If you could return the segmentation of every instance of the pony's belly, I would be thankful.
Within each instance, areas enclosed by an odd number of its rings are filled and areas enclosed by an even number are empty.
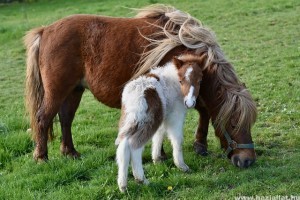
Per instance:
[[[102,81],[97,83],[99,84],[91,84],[87,81],[83,81],[83,86],[91,91],[95,98],[100,102],[106,105],[107,106],[120,109],[121,107],[121,96],[123,88],[122,84],[116,84],[116,82],[112,81]]]
[[[121,102],[120,98],[122,97],[117,97],[117,94],[110,91],[108,94],[110,94],[113,96],[105,95],[104,95],[99,92],[91,91],[93,94],[97,99],[97,100],[110,107],[116,108],[120,108],[121,106]],[[84,87],[86,89],[90,90],[90,87],[87,82],[85,78],[83,78],[80,82],[80,86]],[[116,94],[115,98],[114,95],[112,94]]]

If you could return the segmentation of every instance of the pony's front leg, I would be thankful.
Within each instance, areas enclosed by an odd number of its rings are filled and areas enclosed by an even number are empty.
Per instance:
[[[144,174],[144,172],[142,164],[142,155],[144,147],[139,148],[135,149],[134,150],[131,146],[131,163],[132,167],[133,175],[138,183],[145,184],[149,184],[149,182],[146,178]]]
[[[165,160],[166,156],[161,154],[162,150],[162,147],[163,141],[165,134],[165,128],[162,124],[154,135],[152,139],[152,159],[154,163],[157,163],[162,161]]]
[[[121,192],[125,192],[126,188],[127,188],[127,184],[128,170],[130,158],[130,149],[129,144],[127,136],[126,138],[122,139],[119,144],[117,150],[116,159],[118,166],[118,180],[117,180],[119,188]]]
[[[208,154],[207,149],[207,139],[208,129],[210,117],[206,109],[202,107],[197,107],[196,109],[198,110],[199,114],[199,122],[195,135],[194,149],[196,153],[200,155],[205,156]]]
[[[185,112],[183,111],[179,111],[181,112],[172,113],[167,120],[167,128],[168,136],[171,142],[173,149],[173,157],[175,165],[183,171],[186,172],[190,170],[188,166],[185,163],[183,157],[182,145],[183,141],[183,127],[185,116]]]

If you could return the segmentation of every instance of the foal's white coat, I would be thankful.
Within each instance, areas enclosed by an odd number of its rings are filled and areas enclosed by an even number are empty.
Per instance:
[[[154,162],[159,161],[161,154],[161,146],[166,132],[171,142],[173,149],[173,156],[175,165],[183,171],[188,171],[189,167],[185,164],[182,151],[183,133],[183,127],[187,108],[184,104],[184,100],[190,102],[196,98],[191,94],[183,98],[177,73],[177,69],[171,61],[163,67],[155,68],[150,71],[150,74],[154,74],[160,79],[158,80],[153,77],[142,76],[130,82],[126,85],[122,94],[122,103],[125,109],[122,111],[126,113],[123,125],[119,131],[119,135],[116,141],[118,145],[116,158],[118,166],[118,182],[119,188],[123,193],[127,186],[127,181],[129,162],[131,160],[133,174],[136,180],[147,185],[148,182],[144,175],[142,164],[142,154],[145,144],[143,144],[141,148],[132,148],[130,136],[123,134],[130,126],[135,121],[143,122],[154,119],[148,119],[150,115],[146,113],[148,106],[144,95],[144,91],[150,88],[155,89],[158,94],[162,104],[163,110],[163,121],[152,139],[152,158]],[[190,69],[187,75],[191,73]]]

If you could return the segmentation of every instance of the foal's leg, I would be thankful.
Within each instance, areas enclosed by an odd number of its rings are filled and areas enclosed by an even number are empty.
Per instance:
[[[170,128],[168,132],[168,135],[171,141],[171,142],[173,149],[173,157],[175,165],[183,171],[185,171],[183,172],[189,171],[189,167],[185,164],[183,157],[182,146],[183,140],[182,133],[178,133],[180,132],[172,128]]]
[[[142,164],[142,154],[144,147],[139,148],[137,149],[133,149],[131,146],[131,161],[133,174],[135,178],[135,180],[139,183],[145,184],[149,184],[149,182],[146,178],[144,174],[144,172]]]
[[[116,158],[118,166],[118,185],[121,192],[125,192],[127,185],[128,170],[130,159],[130,149],[128,139],[126,136],[125,138],[121,140],[119,144],[117,149]]]
[[[163,141],[165,134],[165,129],[164,125],[161,125],[159,129],[157,130],[152,139],[152,159],[154,163],[156,163],[164,160],[166,155],[162,155],[163,148],[162,147]]]
[[[196,153],[202,155],[202,156],[206,156],[208,154],[207,149],[207,139],[208,129],[210,117],[207,110],[205,108],[201,107],[202,108],[198,108],[199,114],[200,114],[199,118],[199,122],[195,135],[194,149]]]
[[[84,89],[82,86],[77,86],[69,95],[64,101],[61,107],[60,106],[59,117],[61,126],[62,134],[62,140],[60,149],[62,154],[64,155],[68,155],[74,158],[76,158],[80,157],[80,153],[77,152],[74,147],[72,137],[71,129],[73,118],[74,120],[75,113],[79,105]]]
[[[166,124],[167,122],[167,128],[168,136],[171,141],[171,142],[173,149],[173,157],[175,165],[179,168],[184,172],[189,171],[189,167],[185,164],[183,157],[182,147],[183,139],[183,127],[185,115],[185,111],[180,111],[175,113],[171,113],[167,119]]]

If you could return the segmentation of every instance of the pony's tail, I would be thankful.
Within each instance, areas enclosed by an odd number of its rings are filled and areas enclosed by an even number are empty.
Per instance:
[[[25,35],[24,40],[25,48],[26,46],[27,59],[26,63],[27,67],[26,74],[25,97],[25,103],[26,109],[30,119],[30,122],[32,137],[35,141],[36,137],[36,133],[38,132],[38,127],[37,114],[38,110],[41,106],[44,95],[44,90],[40,72],[39,65],[39,54],[40,42],[44,28],[40,27],[42,28],[37,28],[30,31]],[[53,124],[49,125],[48,135],[49,139],[53,139]]]

